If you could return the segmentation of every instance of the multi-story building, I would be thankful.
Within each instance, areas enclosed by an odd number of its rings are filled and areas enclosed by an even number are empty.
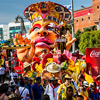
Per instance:
[[[0,41],[9,39],[9,36],[8,25],[0,25]]]
[[[25,32],[21,33],[22,31],[21,27],[21,23],[10,22],[8,25],[0,25],[0,41],[7,40],[11,38],[14,38],[15,36],[15,34],[22,34],[23,36],[27,35],[25,36],[29,38],[29,35],[28,34],[31,27],[31,23],[29,22],[24,22],[24,28],[25,26],[26,34]]]
[[[22,33],[21,34],[22,30],[21,26],[22,28],[21,23],[16,23],[12,22],[8,24],[9,30],[9,38],[11,38],[15,37],[15,34],[19,34],[26,35],[28,38],[28,33],[31,26],[31,23],[29,22],[24,22],[24,26],[26,31],[26,33]]]
[[[79,30],[83,31],[85,29],[83,28],[91,27],[95,25],[98,26],[99,23],[100,25],[99,21],[100,9],[100,0],[92,0],[92,6],[81,9],[74,11],[74,23],[75,33]]]

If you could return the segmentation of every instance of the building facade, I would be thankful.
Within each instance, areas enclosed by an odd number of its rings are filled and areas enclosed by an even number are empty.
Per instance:
[[[28,34],[31,27],[31,23],[30,22],[24,22],[25,30],[26,30],[26,32],[22,32],[22,29],[21,29],[21,23],[10,22],[8,25],[0,25],[0,43],[1,41],[8,40],[8,39],[13,38],[15,37],[15,34],[22,34],[23,36],[26,36],[27,38],[29,38],[29,35]],[[22,33],[21,32],[22,32]]]
[[[100,0],[92,0],[92,6],[81,9],[74,11],[74,23],[75,33],[79,30],[83,31],[85,27],[86,28],[91,27],[95,25],[98,26],[99,22],[100,8]]]
[[[29,22],[24,22],[24,25],[26,32],[27,33],[23,32],[22,28],[23,29],[21,25],[21,23],[16,23],[12,22],[8,24],[9,32],[9,38],[14,38],[16,33],[17,34],[25,35],[29,38],[28,34],[31,26],[31,23]]]
[[[0,25],[0,41],[9,39],[9,36],[8,25]]]

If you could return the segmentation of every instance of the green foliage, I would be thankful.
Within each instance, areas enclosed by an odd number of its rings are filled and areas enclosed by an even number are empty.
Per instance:
[[[79,30],[78,30],[75,35],[75,37],[77,40],[75,43],[76,50],[77,49],[79,49],[79,47],[78,47],[81,36],[81,35],[83,32]]]
[[[97,26],[95,25],[91,27],[90,26],[91,30],[97,30]]]
[[[86,47],[99,47],[100,41],[100,30],[96,31],[90,31],[84,32],[81,36],[79,46],[79,51],[81,51],[84,55],[86,51]]]
[[[7,40],[9,43],[9,45],[13,44],[13,39],[11,38]]]
[[[84,32],[91,31],[91,28],[87,27],[85,29],[84,27]]]
[[[70,33],[72,34],[72,26],[71,25],[67,25],[67,29],[68,28]]]

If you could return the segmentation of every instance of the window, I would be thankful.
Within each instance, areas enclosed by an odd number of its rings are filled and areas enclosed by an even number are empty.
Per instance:
[[[90,17],[87,18],[90,19]]]
[[[17,26],[16,29],[20,29],[20,26]]]
[[[3,31],[2,27],[1,29],[0,27],[0,31]]]
[[[15,30],[15,27],[10,27],[9,30]]]
[[[97,6],[97,9],[99,9],[99,6]]]
[[[82,20],[83,22],[83,17]]]

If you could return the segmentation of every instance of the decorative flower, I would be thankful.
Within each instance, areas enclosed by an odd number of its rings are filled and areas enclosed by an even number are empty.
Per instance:
[[[35,67],[37,73],[40,74],[42,72],[43,68],[42,69],[42,64],[38,64],[40,65],[36,64]]]
[[[48,63],[52,63],[53,62],[53,58],[47,58],[47,61],[46,66]]]

